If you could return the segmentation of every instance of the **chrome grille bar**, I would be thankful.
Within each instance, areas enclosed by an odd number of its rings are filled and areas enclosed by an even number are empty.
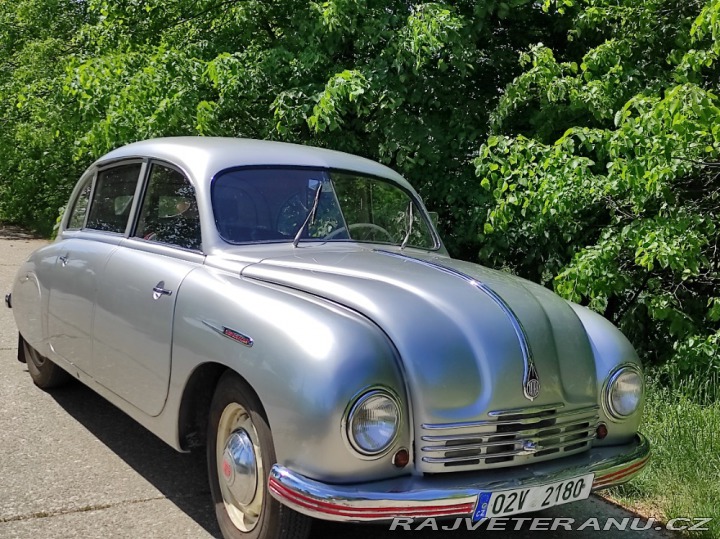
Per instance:
[[[580,430],[574,430],[569,432],[555,433],[542,437],[524,438],[520,440],[494,441],[483,443],[443,446],[424,446],[421,451],[430,452],[446,452],[472,450],[481,450],[488,447],[504,446],[521,443],[524,441],[530,441],[538,444],[536,452],[541,452],[547,449],[553,449],[558,444],[546,445],[540,444],[544,440],[551,440],[579,434],[583,434],[583,438],[570,441],[567,445],[571,445],[574,443],[579,443],[595,437],[594,433],[597,427],[593,426],[588,428]],[[486,453],[478,456],[485,456],[494,457],[499,456],[499,453]],[[531,454],[527,452],[519,454]]]
[[[542,432],[553,429],[568,429],[574,426],[582,425],[586,423],[590,420],[594,421],[595,417],[589,417],[586,419],[576,420],[559,423],[555,423],[549,426],[529,429],[521,429],[523,431],[503,433],[501,434],[509,436],[513,435],[525,437],[528,436],[535,436]],[[480,433],[476,436],[472,434],[433,435],[425,435],[420,438],[424,441],[433,442],[441,442],[472,439],[490,439],[499,435],[495,430],[491,432],[484,432]]]
[[[531,414],[525,414],[511,411],[503,412],[504,416],[517,416],[517,418],[510,419],[484,420],[472,422],[457,423],[423,424],[422,428],[430,430],[441,430],[471,428],[484,427],[490,427],[502,425],[524,424],[529,424],[547,419],[556,419],[580,415],[595,414],[598,409],[598,405],[589,407],[552,414],[552,410],[545,410],[533,413],[533,417],[526,417]],[[543,416],[538,416],[539,413],[548,413]]]
[[[508,415],[533,414],[550,411],[551,412],[556,412],[565,406],[561,403],[547,405],[503,410],[490,411],[487,415],[493,417],[504,415]]]

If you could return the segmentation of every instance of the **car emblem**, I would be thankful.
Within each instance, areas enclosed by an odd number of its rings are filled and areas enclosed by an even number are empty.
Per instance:
[[[525,397],[531,401],[538,397],[540,390],[540,383],[537,371],[534,364],[530,364],[526,378],[524,382],[524,393]]]
[[[255,341],[250,337],[236,330],[223,326],[219,326],[206,320],[202,320],[203,324],[210,328],[219,334],[232,340],[240,343],[248,347],[252,347]]]
[[[250,347],[253,345],[253,339],[235,330],[223,326],[223,335],[244,345]]]
[[[530,440],[523,440],[522,443],[522,452],[525,454],[534,454],[538,449],[538,445],[537,443]]]

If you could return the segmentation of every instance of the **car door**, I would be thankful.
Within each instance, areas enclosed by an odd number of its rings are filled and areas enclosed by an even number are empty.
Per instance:
[[[182,282],[189,272],[203,264],[197,206],[192,185],[182,172],[164,163],[151,163],[149,170],[146,190],[133,234],[112,253],[99,280],[94,317],[94,379],[147,414],[154,416],[162,412],[169,386],[174,307]]]
[[[48,304],[48,339],[51,352],[60,356],[87,373],[92,371],[92,337],[93,309],[99,276],[111,254],[123,240],[127,229],[143,163],[136,161],[102,169],[94,176],[85,179],[61,237],[44,256],[38,269],[40,278],[44,280],[49,291]]]

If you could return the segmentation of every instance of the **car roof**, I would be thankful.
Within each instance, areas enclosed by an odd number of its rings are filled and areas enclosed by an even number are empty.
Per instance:
[[[392,179],[412,190],[410,186],[398,173],[387,167],[371,160],[342,152],[297,144],[249,139],[214,137],[169,137],[153,139],[132,143],[112,151],[96,161],[94,165],[99,166],[119,159],[145,157],[167,161],[178,166],[200,183],[208,181],[219,172],[225,169],[244,166],[297,166],[349,170]]]

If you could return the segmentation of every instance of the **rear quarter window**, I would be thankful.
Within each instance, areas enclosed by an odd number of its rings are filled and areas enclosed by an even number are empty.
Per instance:
[[[87,213],[90,198],[92,182],[92,176],[84,182],[84,183],[77,198],[75,200],[66,229],[79,229],[83,227]]]

